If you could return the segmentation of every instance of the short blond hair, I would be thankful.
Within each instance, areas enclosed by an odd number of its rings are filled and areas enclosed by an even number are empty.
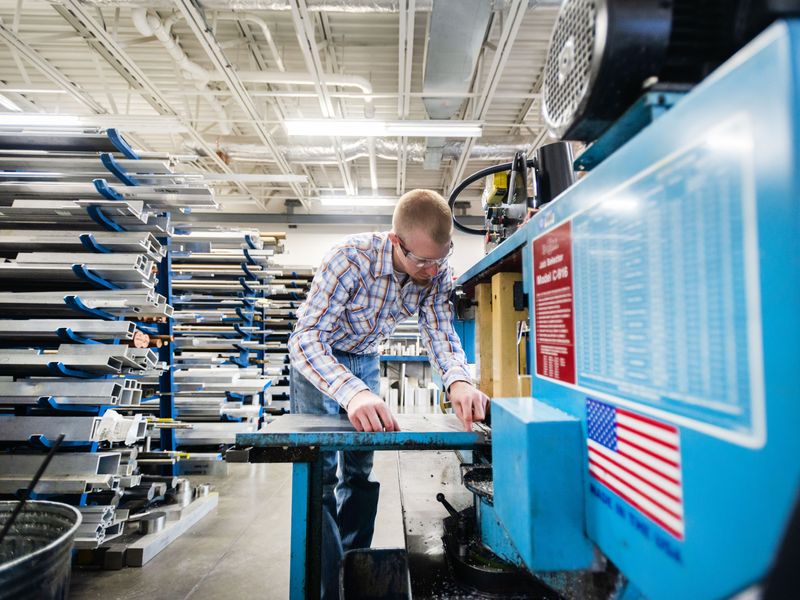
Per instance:
[[[423,230],[434,243],[445,245],[451,240],[453,228],[451,211],[445,199],[437,192],[427,189],[414,189],[401,196],[394,210],[392,224],[394,232],[401,238],[413,231]]]

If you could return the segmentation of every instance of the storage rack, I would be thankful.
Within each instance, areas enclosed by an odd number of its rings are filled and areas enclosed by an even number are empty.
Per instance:
[[[213,467],[207,463],[221,460],[221,452],[235,441],[236,433],[256,430],[264,413],[280,410],[273,401],[275,388],[284,404],[288,397],[288,359],[286,353],[286,342],[293,323],[293,313],[279,316],[266,316],[272,302],[299,302],[304,296],[306,280],[286,280],[284,271],[272,265],[271,257],[282,250],[282,234],[261,235],[257,230],[231,229],[200,229],[194,226],[190,232],[175,236],[172,269],[175,309],[175,404],[177,416],[183,421],[193,422],[193,429],[178,432],[177,446],[191,452],[192,459],[181,464],[191,472],[207,472]]]
[[[289,411],[289,370],[288,339],[295,325],[297,310],[308,294],[314,274],[314,268],[309,266],[293,266],[273,265],[273,278],[269,296],[257,302],[264,325],[274,346],[265,353],[264,366],[274,377],[273,385],[270,390],[271,394],[271,402],[267,410],[274,414],[281,414]]]
[[[0,131],[0,401],[0,495],[14,497],[25,488],[53,440],[63,432],[65,440],[35,491],[35,496],[69,502],[85,515],[75,546],[91,550],[123,534],[126,520],[160,502],[173,508],[186,501],[169,503],[186,484],[159,473],[163,465],[171,466],[179,457],[174,451],[174,430],[187,426],[173,420],[172,334],[169,272],[172,211],[216,206],[212,193],[194,176],[175,175],[168,156],[139,157],[115,130]],[[167,533],[166,538],[136,543],[151,550],[130,552],[134,564],[165,546],[176,535]],[[197,520],[217,503],[215,495],[198,502],[191,512]],[[187,520],[173,531],[186,529]]]

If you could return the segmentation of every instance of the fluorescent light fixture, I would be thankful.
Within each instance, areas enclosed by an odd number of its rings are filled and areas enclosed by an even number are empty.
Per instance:
[[[20,112],[23,110],[19,106],[6,96],[0,92],[0,106],[8,110],[16,112]]]
[[[323,206],[342,207],[354,208],[361,207],[393,207],[396,203],[398,198],[386,197],[350,196],[323,196],[318,199]]]
[[[399,137],[403,136],[416,137],[452,137],[463,138],[480,137],[482,133],[483,123],[476,121],[447,121],[443,120],[411,121],[351,120],[329,119],[290,119],[283,122],[288,136],[323,136],[346,137]]]
[[[118,128],[125,131],[138,132],[176,133],[185,131],[185,127],[177,118],[165,116],[127,115],[87,115],[83,116],[34,113],[0,113],[0,126],[7,126],[31,128],[41,127],[58,128],[94,129],[99,128]]]
[[[308,179],[307,175],[275,174],[256,174],[228,173],[206,173],[202,175],[205,182],[238,182],[261,183],[307,183]]]
[[[80,126],[80,118],[75,116],[32,113],[0,113],[0,126],[21,126],[25,127],[36,126],[59,127],[65,126],[70,127]]]

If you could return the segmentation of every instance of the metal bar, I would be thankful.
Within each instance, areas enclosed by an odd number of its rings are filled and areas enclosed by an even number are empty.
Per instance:
[[[101,475],[116,475],[120,464],[120,454],[115,452],[81,453],[61,453],[55,454],[47,471],[48,477],[61,476],[69,476],[74,477],[86,475],[90,476]],[[15,475],[29,475],[34,473],[41,464],[43,456],[39,454],[0,454],[0,471],[4,476]]]
[[[65,434],[65,439],[67,443],[76,441],[87,442],[93,441],[100,418],[94,417],[40,417],[5,416],[0,418],[0,441],[28,441],[33,435],[43,435],[49,440],[55,440],[61,433]]]
[[[39,480],[35,491],[39,494],[81,494],[96,490],[114,490],[119,488],[119,478],[111,475],[100,475],[92,477],[60,477],[47,475]],[[30,478],[26,476],[18,477],[2,475],[0,479],[0,494],[15,494],[28,485]]]
[[[155,534],[147,535],[128,545],[126,552],[126,566],[140,567],[152,560],[155,556],[217,506],[219,497],[217,492],[212,492],[207,496],[199,498],[182,510],[180,519],[173,521],[169,521],[162,531]]]
[[[46,199],[51,200],[62,199],[69,200],[80,199],[107,198],[106,194],[113,194],[115,200],[141,201],[146,206],[180,208],[214,208],[218,206],[211,191],[206,187],[172,186],[165,184],[157,186],[112,186],[91,183],[56,181],[0,181],[0,198],[15,199]],[[2,144],[2,133],[0,133],[0,144]],[[101,188],[106,192],[101,192]]]
[[[44,336],[58,338],[57,331],[62,328],[69,329],[78,335],[98,340],[119,339],[132,339],[136,328],[135,323],[122,321],[82,320],[37,319],[22,319],[18,320],[0,320],[0,340],[9,338],[21,341],[25,341],[29,339],[40,339]]]
[[[0,398],[9,403],[35,403],[38,398],[47,397],[54,397],[61,403],[69,404],[74,403],[81,403],[85,400],[100,404],[117,404],[123,391],[122,381],[108,380],[85,381],[61,379],[30,379],[14,381],[0,381]],[[126,384],[130,380],[124,380]]]
[[[399,450],[419,448],[424,449],[472,449],[484,443],[485,435],[478,431],[465,432],[456,415],[396,415],[401,428],[400,432],[378,432],[366,433],[356,431],[345,415],[282,415],[255,433],[241,433],[236,436],[236,443],[240,446],[297,448],[307,446],[314,446],[324,450]]]
[[[151,258],[155,259],[161,255],[163,251],[161,245],[151,233],[145,232],[102,232],[86,230],[47,230],[25,231],[13,229],[0,230],[0,252],[43,251],[54,248],[64,251],[83,251],[85,246],[80,237],[89,234],[98,245],[109,250],[120,252],[145,253]]]
[[[98,374],[119,373],[122,367],[122,362],[118,359],[112,357],[82,356],[71,355],[66,356],[59,353],[47,354],[39,354],[34,350],[0,350],[0,373],[16,375],[21,373],[28,374],[53,374],[49,365],[60,363],[66,367]]]
[[[311,482],[310,469],[310,464],[306,462],[297,462],[292,465],[292,507],[290,557],[290,600],[304,600],[308,598],[309,585],[306,566],[308,559],[307,555],[308,533],[309,526],[308,519],[310,513],[309,506]]]

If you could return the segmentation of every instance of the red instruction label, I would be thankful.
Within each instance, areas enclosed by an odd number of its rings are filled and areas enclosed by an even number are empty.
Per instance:
[[[536,374],[567,383],[575,383],[574,297],[573,284],[571,222],[567,222],[533,241],[535,342],[536,348]]]

